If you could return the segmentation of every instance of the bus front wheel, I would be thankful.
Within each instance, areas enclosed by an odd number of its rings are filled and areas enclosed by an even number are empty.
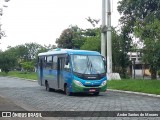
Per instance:
[[[64,88],[65,93],[67,96],[71,96],[72,94],[73,93],[69,91],[69,89],[68,85],[65,85],[65,90]]]

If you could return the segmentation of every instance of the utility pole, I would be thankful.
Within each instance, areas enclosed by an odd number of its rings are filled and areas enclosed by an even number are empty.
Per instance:
[[[110,73],[108,74],[112,73],[112,48],[111,33],[111,9],[110,4],[111,6],[110,0],[107,0],[107,73]]]
[[[106,34],[107,30],[106,23],[106,0],[102,0],[102,20],[101,33],[101,51],[102,57],[103,55],[106,59]]]
[[[102,0],[102,21],[101,36],[101,54],[106,58],[107,58],[107,69],[107,73],[112,73],[112,50],[111,35],[111,11],[110,4],[110,0],[107,0],[107,3],[106,3],[106,0]],[[107,27],[106,24],[106,5],[107,4]],[[107,57],[106,56],[106,40],[107,42]]]
[[[106,3],[106,0],[102,0],[102,19],[101,34],[101,53],[106,59],[106,40],[107,42],[107,72],[106,76],[107,74],[107,79],[110,80],[114,79],[119,80],[121,79],[119,73],[112,73],[112,45],[111,36],[112,38],[111,33],[112,32],[111,29],[112,31],[111,24],[111,9],[110,4],[111,6],[110,0],[107,0],[107,3]],[[107,14],[107,27],[106,24],[106,12]],[[107,13],[106,10],[106,5],[107,4]]]

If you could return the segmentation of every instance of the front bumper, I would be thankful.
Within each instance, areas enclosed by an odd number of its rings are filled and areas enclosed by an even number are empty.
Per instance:
[[[77,85],[73,82],[72,81],[71,87],[71,91],[74,92],[83,92],[88,93],[101,92],[105,92],[107,88],[107,84],[103,86],[95,87],[84,87],[86,86],[82,87]]]

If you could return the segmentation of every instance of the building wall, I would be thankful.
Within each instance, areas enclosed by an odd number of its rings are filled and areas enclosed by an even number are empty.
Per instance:
[[[139,52],[128,52],[128,54],[127,54],[129,58],[129,60],[133,61],[132,62],[132,65],[129,67],[131,72],[130,73],[133,77],[135,73],[135,76],[150,76],[151,74],[149,71],[148,65],[144,65],[141,60],[141,55],[143,55]]]

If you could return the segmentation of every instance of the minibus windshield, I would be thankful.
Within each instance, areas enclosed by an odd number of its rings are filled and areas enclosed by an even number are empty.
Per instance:
[[[72,66],[73,68],[73,72],[84,74],[100,74],[105,73],[105,68],[104,63],[102,57],[102,56],[85,55],[71,55]]]

